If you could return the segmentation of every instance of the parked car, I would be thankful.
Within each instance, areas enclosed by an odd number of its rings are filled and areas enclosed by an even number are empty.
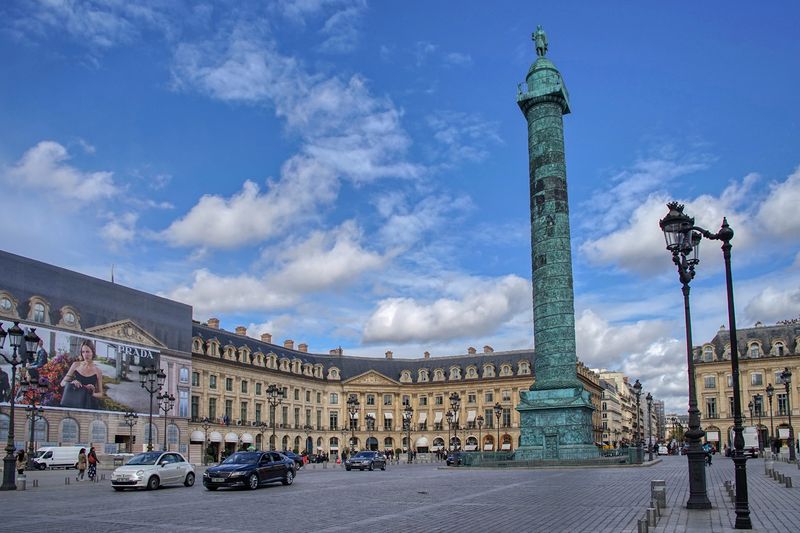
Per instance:
[[[151,451],[138,454],[131,458],[128,463],[114,470],[111,476],[111,485],[116,491],[121,491],[127,488],[146,488],[150,490],[154,490],[165,484],[182,484],[189,488],[195,484],[194,468],[180,453],[170,452]]]
[[[203,476],[203,485],[209,490],[214,491],[221,487],[231,487],[242,486],[253,490],[264,484],[279,481],[285,485],[292,485],[295,476],[296,468],[293,460],[278,452],[250,451],[252,452],[236,452],[230,455],[219,465],[208,468]]]
[[[463,465],[464,461],[465,453],[458,451],[448,453],[446,460],[446,466],[459,466]]]
[[[291,451],[284,451],[280,453],[294,461],[297,471],[303,467],[304,463],[303,457]]]
[[[345,461],[345,469],[348,471],[355,468],[362,470],[367,469],[371,471],[377,468],[384,470],[386,469],[386,458],[383,453],[376,451],[361,451],[356,454]]]
[[[663,445],[659,445],[657,451],[658,455],[668,455],[669,453],[667,446]]]
[[[38,470],[44,470],[48,468],[62,467],[67,468],[77,468],[79,451],[87,448],[80,446],[54,446],[52,447],[41,447],[35,453],[32,460]]]

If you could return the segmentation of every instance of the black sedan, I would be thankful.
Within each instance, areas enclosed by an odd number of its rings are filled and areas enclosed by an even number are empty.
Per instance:
[[[294,462],[279,452],[237,452],[230,455],[219,465],[208,468],[203,477],[203,485],[210,491],[222,487],[244,486],[252,490],[257,488],[262,484],[279,481],[286,485],[292,484],[296,471]]]
[[[303,467],[304,463],[303,457],[291,451],[284,450],[282,453],[284,455],[288,458],[294,461],[297,471]]]
[[[465,454],[462,452],[452,452],[446,457],[446,462],[447,466],[463,466]]]
[[[355,468],[362,470],[367,469],[371,471],[377,468],[384,470],[386,469],[386,457],[381,452],[375,451],[361,451],[356,454],[345,461],[345,469],[348,471]]]

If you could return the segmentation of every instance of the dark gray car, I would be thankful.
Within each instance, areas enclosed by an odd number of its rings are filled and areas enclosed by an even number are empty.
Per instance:
[[[386,468],[386,458],[383,453],[376,451],[362,451],[349,458],[345,462],[345,468],[348,472],[352,469],[366,470],[365,469],[372,471],[377,467],[384,471]]]

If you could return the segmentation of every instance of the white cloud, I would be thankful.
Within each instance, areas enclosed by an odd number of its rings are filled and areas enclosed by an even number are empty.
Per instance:
[[[750,300],[745,307],[745,313],[750,322],[760,321],[764,323],[774,323],[780,320],[795,318],[800,316],[800,287],[795,287],[785,286],[778,288],[771,286],[767,286]]]
[[[464,161],[479,161],[485,159],[489,154],[489,147],[503,143],[497,131],[499,126],[497,122],[491,121],[484,121],[480,117],[461,112],[441,111],[427,117],[427,123],[434,133],[434,138],[443,145],[447,161],[452,164],[457,164]]]
[[[800,166],[784,182],[770,184],[770,191],[767,197],[758,208],[758,219],[767,231],[773,235],[784,238],[797,238],[800,233],[800,191]]]
[[[217,195],[206,195],[182,218],[173,222],[160,236],[174,246],[200,246],[214,248],[234,248],[254,244],[274,236],[287,227],[296,226],[300,221],[313,215],[318,205],[333,201],[338,189],[338,183],[327,169],[313,160],[296,156],[283,165],[281,181],[269,184],[267,192],[262,194],[258,185],[250,181],[245,182],[240,192],[227,199]]]
[[[590,309],[586,309],[576,318],[576,338],[577,352],[581,360],[592,366],[618,366],[629,354],[644,352],[655,343],[660,341],[667,336],[671,328],[671,323],[660,320],[642,320],[631,323],[624,323],[620,325],[613,325]]]
[[[110,246],[114,249],[133,241],[136,235],[136,224],[138,217],[137,213],[128,212],[118,216],[115,216],[101,228],[100,233]]]
[[[470,54],[454,52],[445,54],[444,59],[445,64],[456,66],[464,66],[472,64],[472,58]]]
[[[84,172],[68,164],[70,156],[65,147],[55,141],[41,141],[35,146],[26,151],[17,163],[7,169],[4,176],[7,183],[15,183],[37,189],[39,194],[47,195],[83,203],[88,203],[99,199],[113,197],[119,190],[113,180],[113,173],[108,171]]]
[[[419,301],[413,298],[391,298],[380,301],[363,328],[363,342],[395,342],[402,343],[454,339],[487,334],[495,330],[521,311],[529,308],[531,290],[529,281],[512,275],[487,281],[473,281],[462,293],[459,298],[441,298],[431,302]]]
[[[356,47],[359,35],[359,25],[363,12],[366,8],[366,1],[360,1],[342,10],[337,12],[330,16],[325,22],[321,32],[328,37],[321,45],[321,49],[327,52],[350,52]]]

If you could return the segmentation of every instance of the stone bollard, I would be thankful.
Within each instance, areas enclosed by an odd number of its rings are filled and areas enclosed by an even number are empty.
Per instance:
[[[652,508],[656,510],[657,519],[660,519],[662,515],[660,502],[659,502],[655,499],[651,499],[650,506],[650,508]]]
[[[786,476],[784,480],[786,489],[787,488],[792,488],[792,478],[788,476]]]
[[[772,476],[774,480],[777,480],[777,474],[778,474],[776,470],[772,470]]]
[[[65,479],[65,485],[69,485],[70,483],[70,478],[68,475]]]
[[[657,501],[661,508],[666,508],[667,505],[666,488],[665,486],[659,486],[654,489],[652,493],[653,498]]]
[[[322,468],[325,469],[327,469],[327,462],[323,462],[322,464]]]
[[[783,473],[778,473],[778,477],[777,481],[780,483],[783,483],[785,477]]]
[[[39,480],[34,478],[32,486],[36,488],[39,486]]]
[[[656,509],[651,507],[647,509],[647,516],[648,526],[656,527],[658,518],[657,515],[657,511]]]
[[[637,532],[640,533],[648,533],[649,529],[648,524],[648,522],[646,518],[642,519],[638,519],[638,525]]]
[[[17,485],[18,489],[23,491],[27,489],[27,479],[25,475],[24,474],[18,476],[16,482],[17,480]]]

